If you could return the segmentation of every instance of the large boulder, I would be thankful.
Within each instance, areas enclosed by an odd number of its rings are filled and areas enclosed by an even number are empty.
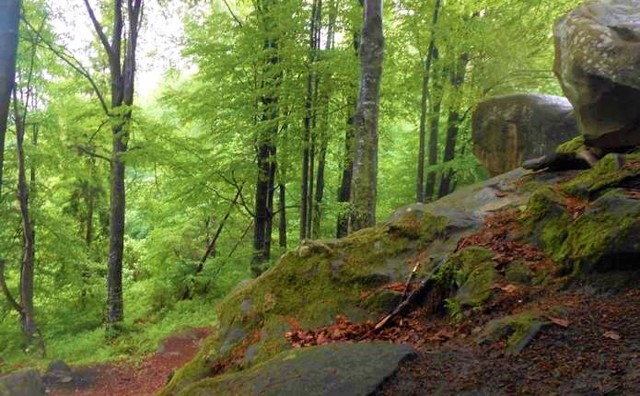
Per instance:
[[[478,159],[489,171],[493,175],[501,174],[519,167],[523,161],[552,153],[559,144],[570,139],[578,134],[576,122],[571,104],[566,98],[548,95],[528,94],[516,94],[490,98],[479,103],[473,114],[473,133],[474,151]]]
[[[395,372],[402,361],[416,354],[411,346],[381,343],[354,344],[344,343],[285,351],[272,359],[243,372],[228,374],[199,382],[181,392],[180,395],[217,395],[221,396],[246,395],[289,395],[293,396],[304,395],[308,396],[337,395],[369,395],[376,391],[385,380]]]
[[[558,21],[554,30],[556,52],[554,70],[559,79],[565,94],[575,108],[578,121],[587,145],[607,149],[617,149],[640,145],[640,0],[600,0],[587,2],[569,13]]]

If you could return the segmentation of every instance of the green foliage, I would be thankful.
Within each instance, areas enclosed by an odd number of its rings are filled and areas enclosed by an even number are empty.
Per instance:
[[[289,248],[297,244],[304,137],[304,117],[308,114],[306,88],[308,75],[317,76],[317,95],[312,104],[315,120],[316,160],[320,155],[318,142],[326,140],[327,148],[319,237],[335,236],[336,219],[350,204],[337,202],[336,194],[348,156],[345,141],[358,92],[359,62],[353,43],[363,23],[360,2],[327,0],[322,15],[321,47],[314,63],[309,60],[310,3],[284,0],[262,9],[263,1],[229,1],[235,17],[221,4],[197,7],[185,17],[186,44],[183,56],[194,64],[193,71],[168,70],[157,95],[135,109],[127,129],[129,150],[124,157],[127,165],[127,208],[124,269],[125,321],[120,338],[107,342],[103,328],[106,266],[109,237],[109,188],[112,127],[133,109],[124,106],[111,110],[113,117],[106,117],[90,82],[67,63],[80,64],[98,89],[107,92],[109,86],[97,37],[80,49],[57,31],[68,17],[54,11],[55,2],[26,0],[18,60],[18,85],[21,103],[27,107],[26,168],[35,175],[30,187],[30,205],[36,232],[35,316],[51,356],[77,363],[106,360],[153,350],[160,338],[185,327],[211,325],[216,320],[211,307],[250,274],[256,179],[256,145],[270,128],[279,127],[272,142],[277,148],[276,184],[286,186],[286,222]],[[447,112],[458,108],[462,118],[454,160],[429,167],[426,172],[454,171],[457,187],[485,178],[472,153],[469,115],[475,102],[485,96],[520,91],[560,92],[551,73],[552,48],[550,34],[552,21],[578,1],[535,2],[508,0],[446,2],[438,26],[431,26],[434,0],[400,0],[385,3],[386,53],[380,122],[378,219],[384,219],[398,207],[414,201],[421,89],[425,59],[432,28],[440,51],[432,77],[444,94],[439,142],[446,140]],[[0,256],[6,260],[6,280],[13,295],[18,294],[22,239],[19,209],[15,199],[17,179],[15,128],[10,125],[5,156],[5,177],[0,204]],[[34,357],[24,353],[17,315],[2,298],[0,305],[0,354],[9,366]],[[448,75],[464,52],[470,57],[465,83],[455,90]],[[264,123],[262,97],[278,97],[278,118]],[[211,254],[203,261],[207,248],[224,222]],[[445,225],[432,218],[433,236]],[[36,92],[34,103],[23,103],[27,92]],[[325,45],[330,25],[336,43]],[[265,68],[265,59],[277,56],[277,64]],[[293,301],[296,290],[278,291]],[[288,250],[273,247],[273,259]],[[238,189],[243,191],[237,204],[231,205]],[[275,38],[278,48],[264,45]],[[356,261],[372,254],[363,250]],[[274,229],[272,244],[278,242]]]

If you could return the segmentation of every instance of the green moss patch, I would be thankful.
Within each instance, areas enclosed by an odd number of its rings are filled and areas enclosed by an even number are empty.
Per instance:
[[[544,321],[539,315],[532,313],[521,313],[521,314],[509,316],[491,321],[485,327],[478,337],[478,344],[483,345],[492,344],[506,338],[507,344],[505,350],[505,354],[510,355],[516,355],[522,351],[536,336],[539,332],[548,322]]]

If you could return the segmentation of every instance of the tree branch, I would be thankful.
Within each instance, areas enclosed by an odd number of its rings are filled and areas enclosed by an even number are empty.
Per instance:
[[[243,26],[243,25],[242,21],[238,18],[229,5],[227,0],[223,0],[224,3],[226,7],[230,14],[236,22],[238,26],[238,27],[242,28]]]
[[[104,48],[108,55],[110,60],[114,57],[113,49],[106,36],[102,27],[97,19],[93,10],[88,0],[84,0],[84,3],[95,30]]]
[[[34,32],[39,36],[41,42],[55,55],[88,81],[99,100],[104,113],[108,116],[111,116],[108,105],[104,98],[104,96],[99,89],[97,84],[93,79],[90,74],[78,60],[69,54],[65,53],[63,49],[56,48],[54,44],[44,39],[32,25],[23,17],[22,19],[29,29]]]
[[[9,303],[13,309],[15,309],[18,313],[22,314],[22,308],[13,297],[10,291],[7,286],[4,271],[5,267],[5,263],[4,259],[0,258],[0,287],[6,299]]]
[[[88,156],[104,160],[110,163],[112,163],[111,159],[107,157],[97,153],[91,151],[85,147],[80,145],[76,145],[76,147],[80,153],[82,153],[88,155]]]

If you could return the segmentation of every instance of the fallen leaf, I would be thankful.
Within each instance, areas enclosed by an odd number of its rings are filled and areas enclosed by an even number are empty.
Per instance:
[[[616,341],[621,339],[621,337],[617,332],[610,330],[608,331],[606,331],[603,335],[603,337],[611,339]]]
[[[512,284],[509,284],[505,286],[500,288],[503,291],[509,294],[516,293],[514,292],[518,291],[518,287]]]
[[[561,327],[565,328],[569,327],[570,323],[569,321],[565,319],[548,316],[546,317],[553,323]]]
[[[495,194],[495,196],[499,198],[506,197],[508,194],[504,192],[500,191],[497,191]]]

